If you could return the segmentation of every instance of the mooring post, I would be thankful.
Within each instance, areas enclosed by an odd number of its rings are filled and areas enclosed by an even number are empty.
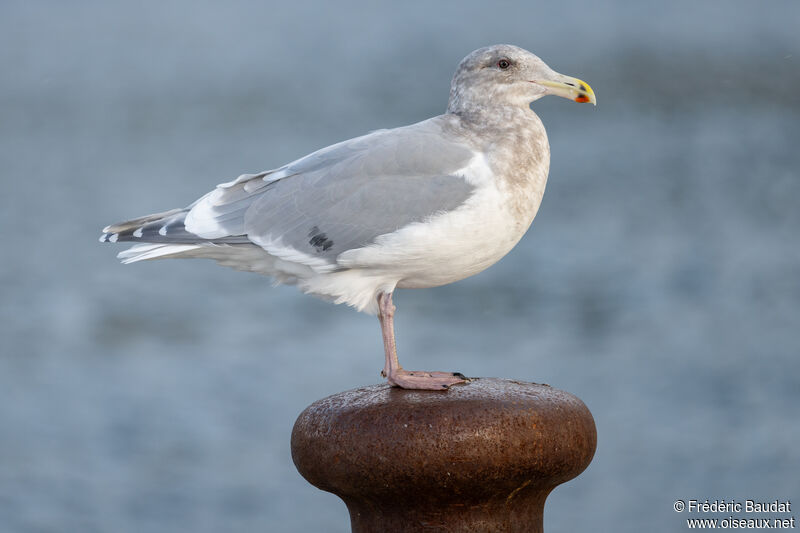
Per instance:
[[[554,487],[579,475],[589,464],[596,448],[596,431],[592,415],[582,401],[568,393],[545,385],[493,378],[481,378],[445,391],[412,391],[379,384],[343,392],[313,403],[299,415],[292,432],[291,447],[295,466],[308,482],[343,499],[349,509],[353,533],[436,531],[541,533],[545,499]]]

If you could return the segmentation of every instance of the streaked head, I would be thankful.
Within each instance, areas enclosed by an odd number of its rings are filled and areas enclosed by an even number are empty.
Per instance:
[[[590,86],[582,80],[560,74],[554,71],[537,56],[521,48],[511,45],[494,45],[476,50],[463,59],[459,65],[452,80],[448,107],[448,111],[454,113],[476,107],[503,105],[528,106],[532,102],[548,94],[552,94],[571,99],[577,102],[589,102],[596,105],[596,98]]]

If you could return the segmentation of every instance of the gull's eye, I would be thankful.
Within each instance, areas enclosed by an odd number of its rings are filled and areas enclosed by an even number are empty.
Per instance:
[[[505,70],[509,68],[510,64],[509,60],[505,59],[500,59],[497,64],[498,68]]]

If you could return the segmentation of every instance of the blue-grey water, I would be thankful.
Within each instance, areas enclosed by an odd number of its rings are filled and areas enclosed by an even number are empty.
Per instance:
[[[444,111],[451,73],[462,56],[482,45],[508,41],[536,52],[556,70],[589,81],[599,97],[596,108],[550,97],[534,104],[549,130],[552,152],[550,183],[532,230],[508,257],[482,274],[445,288],[398,292],[397,334],[403,365],[549,383],[581,396],[595,416],[600,442],[589,470],[551,495],[544,520],[548,531],[672,532],[687,528],[672,506],[675,499],[794,499],[800,506],[800,66],[800,5],[796,2],[352,2],[28,2],[5,0],[0,7],[0,291],[0,531],[19,532],[348,532],[347,510],[337,498],[311,487],[294,471],[288,438],[295,417],[308,403],[332,393],[381,380],[382,350],[377,320],[204,261],[166,261],[122,267],[113,256],[122,248],[97,243],[100,227],[118,220],[185,205],[217,184],[244,172],[272,168],[325,145],[375,129],[409,124]]]

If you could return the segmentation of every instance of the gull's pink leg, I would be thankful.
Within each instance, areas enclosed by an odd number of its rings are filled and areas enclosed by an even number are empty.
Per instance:
[[[397,354],[394,333],[393,321],[394,313],[396,309],[392,302],[392,294],[382,292],[377,295],[378,305],[378,317],[380,321],[385,352],[385,365],[382,374],[390,384],[406,389],[443,390],[457,383],[463,383],[467,380],[462,374],[450,372],[432,372],[410,371],[404,369],[400,366]]]

